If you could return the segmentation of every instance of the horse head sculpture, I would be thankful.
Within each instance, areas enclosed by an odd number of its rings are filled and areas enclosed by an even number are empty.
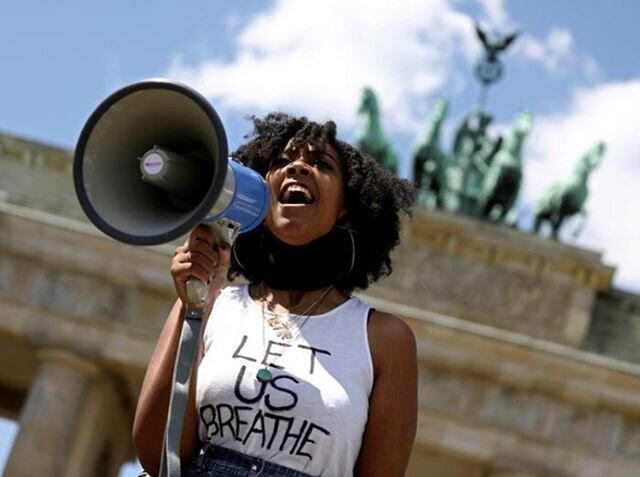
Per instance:
[[[441,190],[444,186],[446,162],[446,157],[441,148],[440,143],[441,128],[448,111],[448,100],[439,97],[434,104],[432,114],[426,129],[416,140],[413,149],[413,179],[420,194],[425,195],[424,199],[431,206],[441,206]]]
[[[365,120],[363,125],[356,134],[356,144],[360,150],[374,158],[381,165],[392,172],[397,173],[398,159],[389,142],[385,137],[381,124],[380,115],[380,110],[377,98],[373,90],[366,86],[363,90],[358,113],[364,116]]]

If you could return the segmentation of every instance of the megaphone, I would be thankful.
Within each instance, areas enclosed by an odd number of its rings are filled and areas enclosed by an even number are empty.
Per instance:
[[[116,240],[133,245],[154,245],[169,242],[183,235],[200,223],[210,223],[219,239],[231,244],[237,234],[251,230],[262,222],[268,210],[268,188],[263,178],[253,170],[228,159],[227,138],[221,121],[210,103],[195,90],[182,84],[163,79],[151,79],[128,85],[110,95],[95,109],[82,129],[75,152],[73,170],[75,190],[83,210],[96,227]]]
[[[73,174],[76,193],[83,210],[98,229],[115,239],[132,245],[152,245],[168,242],[181,236],[199,223],[211,224],[219,240],[232,243],[238,233],[249,231],[263,221],[268,208],[268,190],[264,179],[253,170],[228,160],[227,140],[221,121],[212,106],[199,93],[184,85],[160,79],[134,83],[113,93],[96,108],[81,131],[74,157]],[[162,457],[161,475],[181,476],[178,452],[189,379],[204,310],[203,304],[208,287],[197,279],[189,279],[187,283],[188,301],[178,348]]]

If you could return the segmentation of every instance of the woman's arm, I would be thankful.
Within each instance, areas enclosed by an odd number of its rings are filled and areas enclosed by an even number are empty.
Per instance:
[[[355,477],[403,477],[410,457],[415,436],[417,423],[417,358],[415,338],[412,331],[406,323],[397,317],[382,312],[374,312],[370,318],[368,326],[369,341],[374,367],[374,384],[370,398],[368,418],[363,437],[363,441],[354,472]]]
[[[193,231],[185,244],[177,248],[172,260],[171,271],[178,298],[164,325],[149,363],[142,386],[134,418],[132,434],[134,445],[143,468],[151,475],[158,474],[171,390],[174,364],[184,319],[185,303],[187,303],[186,282],[189,278],[195,277],[205,282],[212,280],[205,303],[202,327],[204,331],[207,317],[224,282],[229,265],[229,249],[214,245],[213,235],[208,227],[200,226]],[[197,359],[193,369],[187,408],[185,414],[181,444],[181,458],[185,463],[189,460],[197,445],[197,418],[195,410],[195,394]]]
[[[172,382],[173,366],[175,358],[183,321],[184,309],[182,302],[178,299],[172,309],[166,321],[148,365],[136,408],[132,432],[133,443],[142,466],[150,475],[157,475],[159,470],[164,431],[165,430]],[[181,454],[184,462],[191,456],[195,448],[197,435],[193,401],[193,387],[190,382],[189,399],[185,415],[181,445]]]

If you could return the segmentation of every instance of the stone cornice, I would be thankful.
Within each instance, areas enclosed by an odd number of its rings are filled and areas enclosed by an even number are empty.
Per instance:
[[[72,151],[64,148],[48,145],[11,135],[0,133],[0,159],[12,160],[22,162],[25,166],[46,169],[71,172],[72,164]]]
[[[120,243],[107,237],[90,224],[6,203],[0,202],[0,249],[26,256],[38,257],[42,261],[67,270],[71,269],[102,276],[117,283],[134,285],[138,284],[165,292],[172,291],[172,282],[168,272],[169,258],[173,252],[173,246],[168,244],[151,247],[136,247]]]
[[[541,277],[552,277],[567,280],[595,290],[606,290],[610,288],[614,271],[613,267],[603,264],[601,254],[543,238],[517,230],[491,224],[462,216],[433,211],[428,212],[417,210],[407,228],[406,237],[411,243],[443,253],[500,267],[517,269]]]

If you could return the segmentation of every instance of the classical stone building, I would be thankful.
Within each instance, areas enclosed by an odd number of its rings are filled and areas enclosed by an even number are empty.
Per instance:
[[[412,477],[635,477],[640,475],[640,297],[611,289],[612,268],[603,264],[599,254],[451,215],[418,213],[405,228],[405,240],[395,255],[395,274],[361,296],[378,308],[403,316],[417,334],[420,365],[420,412],[417,439],[408,475]],[[158,332],[172,302],[172,287],[167,269],[172,245],[141,249],[120,244],[102,235],[87,223],[72,193],[71,152],[0,134],[0,415],[16,420],[20,427],[3,474],[8,477],[63,476],[116,476],[122,464],[134,458],[129,436],[133,411],[144,370]]]

